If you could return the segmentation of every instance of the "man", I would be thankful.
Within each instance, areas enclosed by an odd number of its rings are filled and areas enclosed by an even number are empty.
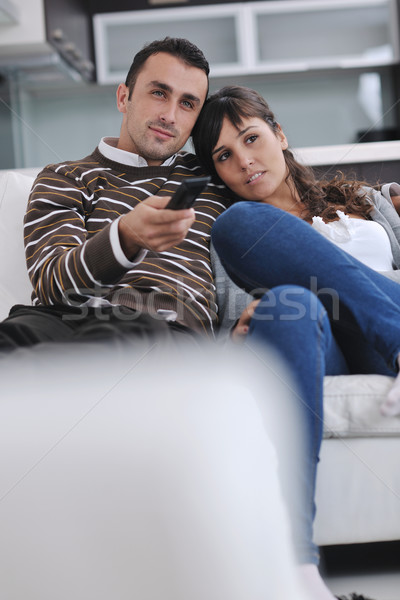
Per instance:
[[[209,66],[202,52],[187,40],[166,38],[147,45],[135,57],[124,84],[120,84],[117,91],[117,106],[122,115],[120,138],[103,138],[94,152],[82,160],[47,166],[39,175],[33,186],[25,219],[25,239],[27,266],[34,290],[32,307],[14,306],[9,317],[0,327],[0,349],[31,345],[41,342],[120,335],[180,332],[193,332],[212,335],[216,319],[215,290],[210,266],[209,241],[211,225],[228,204],[216,186],[210,185],[196,202],[196,212],[192,209],[174,211],[166,209],[169,199],[185,178],[203,174],[194,155],[178,152],[186,142],[207,96]]]

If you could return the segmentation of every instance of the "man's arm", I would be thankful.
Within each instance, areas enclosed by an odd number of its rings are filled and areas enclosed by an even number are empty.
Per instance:
[[[108,222],[102,222],[99,230],[90,236],[87,227],[88,212],[93,200],[93,193],[79,181],[48,169],[43,171],[34,183],[25,220],[25,240],[27,264],[32,283],[39,301],[44,304],[84,304],[94,296],[101,297],[106,295],[134,263],[130,263],[141,248],[151,248],[159,251],[183,239],[193,220],[193,211],[179,211],[174,212],[161,209],[169,202],[167,198],[150,197],[122,216],[118,224],[122,249],[129,263],[119,261],[113,249],[110,233],[112,222],[119,215],[114,212]]]

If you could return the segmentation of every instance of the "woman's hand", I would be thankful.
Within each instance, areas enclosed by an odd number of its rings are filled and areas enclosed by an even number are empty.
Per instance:
[[[250,321],[253,316],[255,310],[257,306],[261,299],[256,299],[251,302],[244,310],[241,315],[236,325],[231,332],[231,339],[236,343],[243,342],[248,332],[249,328]]]
[[[398,195],[394,195],[396,196],[391,196],[391,199],[394,206],[398,214],[400,215],[400,196]]]

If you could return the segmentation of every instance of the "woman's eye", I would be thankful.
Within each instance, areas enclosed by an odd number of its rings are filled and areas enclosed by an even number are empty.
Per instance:
[[[246,143],[253,143],[258,137],[258,136],[254,134],[255,135],[251,135],[246,139]]]
[[[221,162],[227,160],[227,159],[229,156],[230,155],[229,152],[225,152],[223,153],[218,157],[218,161]]]

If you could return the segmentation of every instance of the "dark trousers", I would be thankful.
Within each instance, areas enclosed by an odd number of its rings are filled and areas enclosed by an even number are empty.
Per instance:
[[[0,351],[4,352],[22,347],[51,342],[79,342],[128,341],[149,342],[160,338],[166,341],[179,339],[183,336],[196,339],[196,335],[188,329],[175,323],[170,323],[123,306],[94,308],[85,307],[51,306],[29,306],[17,305],[12,308],[8,317],[0,325]]]

